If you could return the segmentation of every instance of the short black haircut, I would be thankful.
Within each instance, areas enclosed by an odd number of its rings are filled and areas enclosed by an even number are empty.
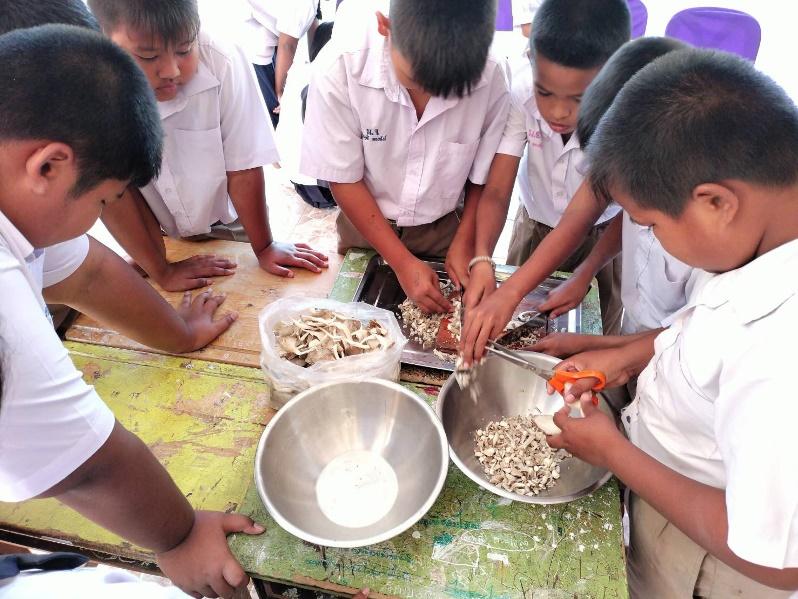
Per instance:
[[[408,62],[412,70],[415,82],[432,95],[446,97],[452,96],[461,97],[467,95],[482,76],[494,34],[496,13],[496,0],[392,0],[390,8],[391,39],[394,46]]]
[[[156,176],[161,164],[162,130],[154,96],[144,75],[127,53],[98,33],[81,28],[63,25],[48,25],[33,28],[16,30],[0,37],[0,141],[41,140],[61,142],[71,147],[77,163],[78,179],[70,194],[75,198],[109,179],[127,181],[138,187],[145,185]]]
[[[770,187],[787,187],[798,182],[798,109],[782,88],[745,60],[731,54],[708,50],[688,49],[669,53],[644,68],[626,84],[600,123],[588,148],[592,185],[598,197],[609,198],[611,189],[629,196],[641,207],[660,211],[675,218],[681,215],[697,185],[733,179]]]
[[[80,0],[1,0],[0,5],[0,34],[15,30],[48,24],[62,24],[88,28],[99,32],[99,24],[89,11],[85,4]]]
[[[591,83],[583,95],[580,107],[577,128],[577,133],[582,149],[586,148],[601,119],[612,104],[617,95],[623,87],[636,73],[656,59],[670,52],[689,48],[690,46],[674,38],[658,37],[645,37],[628,42],[611,57]]]
[[[88,4],[105,32],[109,35],[122,25],[160,38],[168,44],[179,44],[193,40],[197,37],[200,27],[200,19],[197,0],[88,0]]]
[[[582,69],[591,69],[603,65],[613,53],[631,38],[631,18],[626,0],[545,0],[537,11],[533,20],[530,42],[530,56],[534,59],[538,54],[561,66]]]

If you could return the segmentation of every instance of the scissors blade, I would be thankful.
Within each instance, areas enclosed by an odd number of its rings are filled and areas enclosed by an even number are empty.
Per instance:
[[[550,369],[540,367],[531,362],[518,353],[497,344],[495,342],[489,341],[486,348],[493,353],[513,363],[534,373],[547,381],[551,380],[554,375],[554,371]]]

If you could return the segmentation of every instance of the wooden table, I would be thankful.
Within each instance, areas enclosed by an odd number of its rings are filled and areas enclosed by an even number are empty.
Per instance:
[[[257,331],[257,313],[265,302],[290,293],[325,295],[347,302],[353,297],[369,256],[351,252],[337,277],[301,275],[292,281],[280,280],[255,270],[246,258],[217,241],[219,254],[234,255],[239,261],[239,273],[217,286],[229,292],[228,307],[242,312],[239,322],[211,348],[191,357],[164,356],[131,348],[129,341],[82,318],[70,332],[67,346],[75,362],[124,425],[140,435],[160,458],[195,507],[244,512],[265,525],[268,531],[259,537],[234,536],[229,543],[247,571],[256,577],[343,594],[368,585],[376,596],[449,597],[460,599],[594,597],[627,597],[618,488],[613,481],[589,497],[562,506],[532,506],[509,502],[481,489],[451,465],[444,490],[428,514],[410,530],[386,543],[348,551],[308,545],[280,529],[263,508],[253,484],[253,461],[257,439],[273,413],[267,406],[269,392],[259,370],[237,364],[257,365],[260,343]],[[107,560],[142,566],[152,562],[149,554],[90,523],[51,499],[16,505],[0,504],[0,528],[18,541],[27,537],[30,545],[42,545],[45,540],[65,542]],[[431,403],[435,401],[439,386],[403,383]]]

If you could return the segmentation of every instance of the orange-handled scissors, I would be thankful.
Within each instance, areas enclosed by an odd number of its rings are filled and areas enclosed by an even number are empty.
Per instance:
[[[533,372],[547,381],[559,393],[564,394],[566,384],[579,380],[591,378],[598,380],[590,389],[595,392],[604,389],[606,382],[606,376],[603,372],[594,370],[575,371],[555,370],[539,367],[528,360],[520,354],[499,345],[489,340],[486,346],[486,350],[515,364]],[[592,400],[593,404],[598,406],[599,398],[594,394]]]

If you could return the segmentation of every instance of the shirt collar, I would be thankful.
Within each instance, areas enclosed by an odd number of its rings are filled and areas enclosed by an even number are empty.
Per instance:
[[[189,83],[179,89],[175,98],[165,102],[158,102],[159,113],[162,120],[183,110],[189,102],[190,98],[203,92],[220,86],[219,80],[200,59],[197,72]]]
[[[794,240],[768,252],[739,269],[713,276],[696,294],[694,304],[716,308],[729,303],[742,324],[746,324],[757,320],[771,313],[789,299],[798,293],[798,278],[792,275],[798,271],[798,240]]]
[[[14,255],[29,262],[37,256],[37,251],[9,219],[0,211],[0,236],[4,241]]]

